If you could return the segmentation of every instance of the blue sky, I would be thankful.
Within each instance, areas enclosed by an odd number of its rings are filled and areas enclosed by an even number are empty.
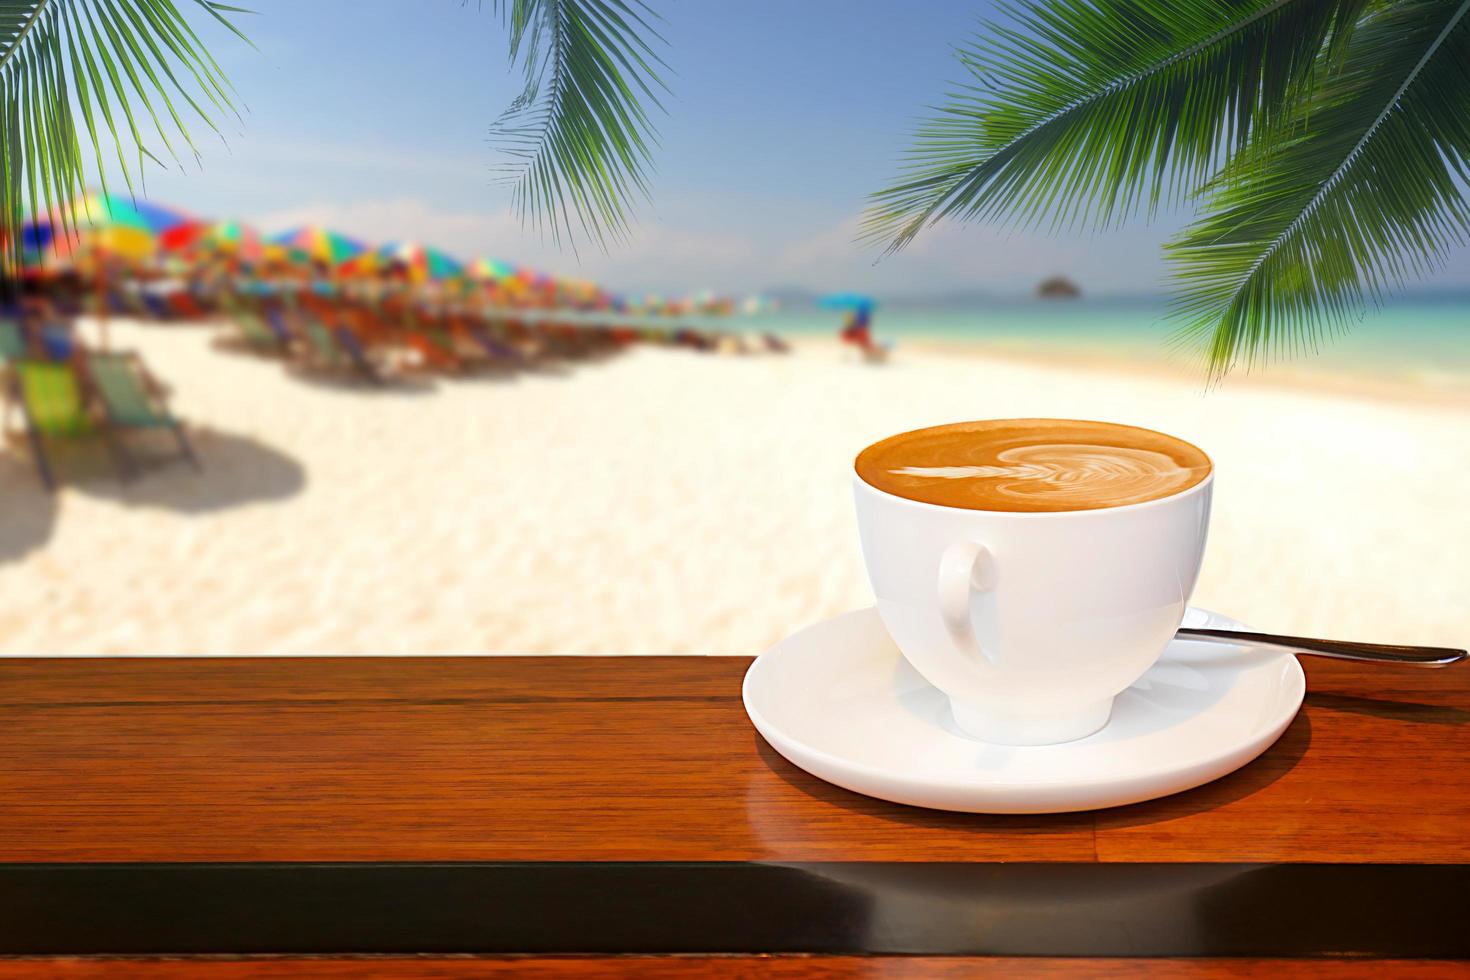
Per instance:
[[[553,247],[509,215],[509,189],[495,181],[488,125],[518,91],[519,75],[508,67],[505,34],[491,3],[454,0],[252,0],[253,14],[239,20],[258,52],[214,28],[202,31],[248,107],[243,120],[225,126],[228,145],[201,138],[202,166],[148,173],[149,197],[210,215],[240,217],[274,231],[310,220],[376,240],[419,238],[465,256],[485,254],[596,278],[623,289],[753,291],[789,283],[817,289],[863,289],[891,295],[957,290],[1024,292],[1043,276],[1066,272],[1094,293],[1154,291],[1165,279],[1157,245],[1181,222],[1178,216],[1104,235],[1061,238],[980,226],[939,228],[901,255],[881,261],[851,240],[865,197],[891,177],[912,125],[958,75],[950,48],[978,28],[988,6],[975,0],[689,0],[652,2],[663,18],[669,86],[650,203],[640,206],[632,240],[603,254],[591,246],[576,256]]]

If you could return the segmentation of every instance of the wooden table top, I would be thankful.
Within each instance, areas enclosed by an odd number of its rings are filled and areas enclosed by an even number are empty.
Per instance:
[[[1031,816],[949,814],[884,803],[831,786],[795,768],[768,747],[746,719],[739,695],[746,658],[565,658],[0,659],[0,861],[415,861],[816,860],[1343,862],[1470,863],[1470,669],[1388,669],[1304,657],[1309,689],[1303,710],[1278,743],[1246,768],[1206,786],[1161,800],[1092,813]]]
[[[1389,669],[1307,658],[1308,690],[1304,709],[1278,743],[1240,772],[1174,797],[1095,813],[990,817],[927,811],[865,798],[810,777],[773,752],[748,723],[739,695],[748,658],[566,658],[0,659],[0,863],[151,862],[1213,862],[1470,864],[1470,669]]]
[[[65,958],[0,961],[0,980],[337,980],[501,980],[508,977],[647,978],[654,980],[689,977],[728,978],[773,977],[783,980],[1029,980],[1184,980],[1288,977],[1297,980],[1439,980],[1470,975],[1470,966],[1455,961],[1239,960],[1038,959],[954,957],[805,957],[797,956],[643,957],[607,958],[563,957],[413,958],[363,958],[332,960],[271,957],[237,960],[106,959]]]

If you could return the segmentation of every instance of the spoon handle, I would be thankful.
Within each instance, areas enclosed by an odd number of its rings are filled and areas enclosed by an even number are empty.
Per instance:
[[[1181,639],[1275,648],[1298,654],[1307,654],[1347,660],[1424,667],[1444,667],[1466,659],[1468,651],[1461,649],[1380,644],[1307,638],[1252,632],[1215,629],[1180,628],[1176,635]]]

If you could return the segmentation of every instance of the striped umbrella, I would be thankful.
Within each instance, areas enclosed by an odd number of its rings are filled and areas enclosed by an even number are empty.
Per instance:
[[[490,282],[511,279],[516,273],[515,268],[509,264],[502,261],[481,257],[473,260],[464,266],[462,274],[465,278],[476,281],[483,281]]]
[[[848,292],[823,295],[819,300],[819,305],[822,309],[851,310],[859,310],[865,308],[870,311],[877,308],[877,302],[871,297],[864,294]]]
[[[237,221],[219,221],[210,226],[203,239],[206,245],[216,250],[235,255],[247,261],[255,261],[261,257],[263,250],[263,239],[255,228]]]
[[[359,240],[317,226],[307,225],[265,239],[265,254],[300,262],[320,262],[333,267],[339,266],[368,250],[368,246]]]
[[[198,248],[211,227],[211,223],[203,220],[195,220],[172,227],[159,236],[158,243],[164,251],[172,253],[188,253]]]
[[[189,224],[193,219],[183,212],[146,201],[90,192],[78,199],[70,212],[55,210],[44,216],[33,218],[22,226],[23,243],[29,257],[43,263],[48,254],[64,259],[72,256],[79,246],[88,246],[127,258],[144,258],[152,255],[157,246],[159,236],[178,226]]]
[[[532,289],[544,289],[553,286],[554,280],[549,274],[527,267],[518,267],[514,277]]]
[[[263,247],[259,233],[251,227],[236,221],[216,221],[194,220],[170,228],[159,236],[159,245],[166,252],[188,255],[208,251],[237,257],[247,261],[255,261],[261,257]]]
[[[69,259],[83,246],[97,255],[137,260],[150,257],[156,252],[159,235],[194,220],[189,215],[171,208],[136,199],[89,192],[81,197],[69,212],[54,211],[43,219],[34,219],[23,226],[22,233],[27,259],[44,265],[48,256]],[[101,345],[105,350],[110,346],[106,303],[99,303]],[[96,271],[99,296],[107,290],[107,263],[99,262]]]
[[[602,292],[597,283],[585,279],[559,278],[554,280],[553,285],[556,299],[561,303],[579,308],[586,309],[595,307]]]
[[[463,274],[464,264],[441,250],[414,242],[404,242],[386,245],[376,251],[378,260],[382,265],[400,264],[407,268],[410,278],[417,281],[446,279]]]

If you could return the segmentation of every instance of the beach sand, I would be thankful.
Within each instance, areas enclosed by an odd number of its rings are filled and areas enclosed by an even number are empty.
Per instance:
[[[848,483],[853,454],[876,438],[926,424],[970,418],[1043,415],[1111,420],[1164,429],[1206,447],[1218,467],[1213,529],[1196,601],[1264,630],[1394,642],[1463,645],[1470,641],[1470,510],[1463,501],[1470,468],[1470,407],[1242,381],[1205,394],[1197,377],[1111,366],[1002,360],[953,346],[901,348],[888,366],[862,366],[829,342],[803,342],[792,356],[719,357],[648,347],[558,372],[450,380],[380,392],[291,376],[276,362],[212,349],[208,327],[113,324],[113,346],[137,349],[174,390],[174,409],[189,422],[205,471],[161,467],[124,486],[93,453],[68,456],[66,486],[54,497],[43,493],[26,453],[12,446],[0,456],[0,651],[39,654],[456,654],[756,654],[796,628],[871,602],[858,551]]]

